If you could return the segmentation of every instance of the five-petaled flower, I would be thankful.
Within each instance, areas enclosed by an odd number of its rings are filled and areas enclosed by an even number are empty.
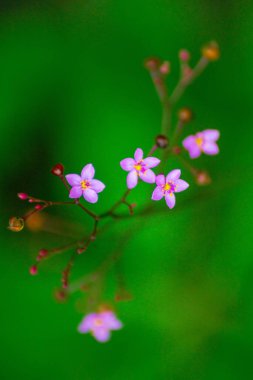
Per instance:
[[[96,203],[98,200],[98,194],[104,190],[105,186],[101,181],[94,179],[95,170],[92,164],[87,164],[83,169],[80,176],[76,174],[70,174],[66,175],[66,180],[72,187],[69,194],[69,198],[77,199],[83,196],[86,201],[90,203]]]
[[[181,170],[177,169],[172,171],[165,177],[165,176],[161,174],[156,177],[156,184],[157,186],[153,192],[152,196],[152,200],[156,201],[161,200],[164,196],[168,207],[171,209],[175,206],[176,200],[174,193],[179,192],[181,192],[185,190],[189,187],[189,184],[180,178],[181,174]]]
[[[121,329],[123,325],[122,325],[121,321],[117,319],[116,315],[112,311],[106,310],[108,311],[104,311],[97,313],[92,313],[85,316],[82,321],[78,327],[78,331],[81,333],[86,333],[90,332],[97,341],[102,342],[107,342],[110,338],[111,334],[110,330],[117,330]]]
[[[191,135],[184,139],[183,141],[183,145],[186,150],[188,150],[189,154],[192,159],[198,158],[201,154],[202,152],[208,155],[215,155],[219,153],[219,148],[216,142],[219,138],[221,133],[217,130],[213,129],[209,129],[198,133],[195,135]]]
[[[137,185],[139,176],[144,182],[151,183],[155,183],[155,173],[149,169],[156,167],[160,162],[159,158],[152,157],[148,157],[143,160],[143,153],[142,149],[138,148],[134,154],[134,158],[129,158],[123,159],[120,163],[122,169],[129,172],[127,176],[127,187],[130,189],[134,188]]]

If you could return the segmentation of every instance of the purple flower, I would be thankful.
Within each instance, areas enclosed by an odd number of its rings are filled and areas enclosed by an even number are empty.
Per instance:
[[[156,201],[161,200],[164,196],[168,207],[171,209],[175,207],[176,199],[174,193],[181,192],[185,190],[189,187],[189,184],[183,180],[180,179],[181,174],[180,170],[177,169],[172,171],[165,177],[163,174],[157,176],[156,178],[156,182],[157,186],[153,192],[152,196],[152,200]]]
[[[127,187],[130,189],[134,188],[137,185],[139,176],[144,182],[151,183],[155,183],[155,173],[149,168],[153,168],[160,164],[160,159],[153,157],[148,157],[143,160],[143,153],[142,149],[138,148],[134,154],[134,158],[127,158],[121,161],[120,164],[123,170],[130,172],[127,176]]]
[[[94,179],[95,170],[92,164],[87,164],[83,169],[80,176],[76,174],[70,174],[66,175],[66,180],[72,187],[69,194],[69,198],[77,199],[83,196],[86,201],[90,203],[96,203],[98,200],[98,194],[104,190],[105,186],[101,181]]]
[[[78,331],[81,333],[86,333],[90,332],[97,341],[101,342],[105,342],[109,340],[111,335],[110,330],[118,330],[122,328],[122,323],[116,318],[115,314],[111,311],[104,311],[99,313],[92,313],[85,316],[82,321],[78,327]]]
[[[195,135],[191,135],[184,139],[183,141],[183,145],[186,150],[188,150],[189,154],[192,159],[197,158],[201,155],[202,152],[208,155],[215,155],[219,153],[219,148],[216,142],[219,138],[221,133],[217,130],[212,129],[208,129],[198,133]]]

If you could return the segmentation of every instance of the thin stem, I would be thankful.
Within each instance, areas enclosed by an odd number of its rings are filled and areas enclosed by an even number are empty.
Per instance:
[[[108,216],[112,216],[114,215],[114,211],[122,204],[126,204],[128,206],[130,205],[126,202],[126,198],[127,198],[131,191],[131,189],[127,189],[123,195],[120,199],[120,200],[115,203],[108,211],[103,214],[100,215],[100,218],[103,218]]]
[[[187,78],[181,77],[178,84],[170,97],[170,102],[173,106],[178,101],[185,91],[188,86],[202,73],[207,66],[209,62],[206,58],[202,56],[196,65],[191,74]]]
[[[90,216],[94,219],[97,220],[99,220],[99,216],[89,210],[84,206],[83,206],[78,199],[77,201],[76,199],[75,204],[88,214]]]

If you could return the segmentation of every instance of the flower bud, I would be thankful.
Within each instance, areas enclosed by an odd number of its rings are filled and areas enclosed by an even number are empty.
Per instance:
[[[26,200],[28,198],[28,194],[24,193],[18,193],[17,196],[18,194],[18,198],[20,198],[22,200]]]
[[[78,253],[76,254],[81,254],[87,250],[87,247],[81,247],[77,248],[76,252]]]
[[[196,179],[196,183],[201,186],[205,186],[210,184],[212,181],[212,180],[208,172],[204,171],[198,171],[195,178]]]
[[[181,147],[177,146],[175,146],[172,148],[172,152],[174,155],[178,155],[181,154],[182,150]]]
[[[158,70],[158,69],[160,65],[160,61],[159,59],[155,57],[151,57],[151,58],[146,59],[144,63],[144,65],[149,71],[153,71]]]
[[[48,255],[48,250],[44,249],[40,249],[39,251],[36,259],[38,260],[36,261],[40,261]]]
[[[179,59],[183,62],[188,62],[190,59],[190,54],[188,50],[184,49],[183,49],[179,51]]]
[[[54,294],[55,299],[59,302],[65,302],[67,298],[67,294],[65,290],[63,289],[59,289],[55,291]]]
[[[166,75],[168,75],[170,72],[170,62],[168,61],[164,61],[161,65],[159,69],[161,74]]]
[[[207,60],[211,61],[215,61],[219,59],[220,55],[220,50],[218,45],[215,41],[211,41],[209,44],[205,45],[202,49],[202,54]]]
[[[29,271],[32,276],[39,274],[38,273],[38,269],[36,265],[34,265],[30,267]]]
[[[164,149],[168,146],[169,142],[167,137],[164,135],[158,135],[156,138],[156,144],[159,148]]]
[[[183,123],[188,123],[192,120],[193,116],[192,110],[190,108],[184,107],[179,110],[178,115],[179,120]]]
[[[63,175],[64,171],[64,166],[60,163],[56,164],[51,170],[51,173],[56,176],[60,176]]]
[[[11,217],[9,220],[9,224],[8,229],[14,232],[20,232],[24,227],[24,219],[19,217]]]
[[[35,207],[35,209],[39,211],[39,210],[43,209],[44,206],[40,204],[37,204]]]

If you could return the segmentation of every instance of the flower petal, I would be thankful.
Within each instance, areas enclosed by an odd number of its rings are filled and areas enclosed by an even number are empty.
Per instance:
[[[176,199],[174,193],[167,193],[165,196],[166,203],[167,205],[170,209],[174,208],[176,201]]]
[[[178,180],[180,178],[181,174],[181,170],[177,169],[174,170],[168,173],[168,175],[166,177],[166,182]]]
[[[88,179],[93,179],[93,178],[95,174],[95,170],[92,164],[88,164],[82,169],[81,176],[81,177],[83,180]]]
[[[105,186],[101,181],[97,180],[93,179],[95,180],[92,180],[90,181],[91,187],[96,193],[99,193],[103,191],[105,187]]]
[[[134,188],[137,184],[138,180],[138,176],[136,171],[134,170],[133,170],[129,172],[127,176],[127,187],[130,189]]]
[[[206,140],[209,140],[210,142],[214,142],[218,140],[220,136],[220,132],[218,130],[212,129],[208,129],[202,132],[204,136],[205,141]]]
[[[97,341],[102,342],[107,342],[110,338],[111,334],[110,331],[103,327],[98,327],[92,331],[92,334]]]
[[[82,195],[82,190],[81,186],[75,186],[70,190],[69,197],[69,198],[76,199],[81,197]]]
[[[161,175],[156,176],[156,183],[158,186],[162,186],[165,185],[165,176],[163,174],[159,174]]]
[[[107,311],[102,313],[101,312],[100,316],[103,320],[103,321],[108,329],[113,330],[118,330],[122,328],[123,326],[122,322],[116,318],[116,317],[113,312],[109,311]]]
[[[93,313],[84,317],[82,321],[81,322],[78,327],[78,331],[81,333],[87,333],[91,328],[93,324],[94,319],[97,317],[97,314]]]
[[[71,186],[76,186],[80,185],[81,180],[82,180],[80,176],[76,174],[69,174],[65,176],[65,177],[67,181],[70,185]]]
[[[98,196],[96,192],[94,190],[90,189],[87,189],[83,191],[83,196],[86,201],[90,203],[96,203],[98,200]]]
[[[143,150],[139,148],[137,148],[134,154],[134,158],[136,162],[138,162],[142,160],[143,158]]]
[[[204,153],[208,154],[209,155],[215,155],[219,153],[219,149],[218,145],[214,142],[205,142],[203,145],[202,149]]]
[[[153,168],[159,165],[161,161],[158,158],[154,157],[148,157],[143,160],[143,161],[147,168]]]
[[[127,159],[123,159],[120,163],[121,168],[126,171],[131,171],[133,168],[135,163],[134,159],[130,158],[125,158]]]
[[[149,169],[144,172],[140,172],[139,175],[141,179],[145,182],[150,183],[155,183],[156,178],[155,173],[151,170]]]
[[[189,187],[189,185],[186,181],[179,179],[176,181],[175,182],[176,185],[175,192],[181,192],[185,190]]]
[[[188,150],[189,152],[190,158],[194,159],[198,158],[201,154],[202,152],[200,148],[196,143],[194,147],[194,145]]]
[[[151,199],[155,201],[159,201],[160,200],[163,198],[164,194],[160,186],[157,186],[153,192],[152,195]]]
[[[187,137],[183,140],[182,144],[183,146],[186,150],[187,150],[191,149],[192,145],[196,145],[196,141],[195,143],[196,137],[192,135],[191,135]]]

